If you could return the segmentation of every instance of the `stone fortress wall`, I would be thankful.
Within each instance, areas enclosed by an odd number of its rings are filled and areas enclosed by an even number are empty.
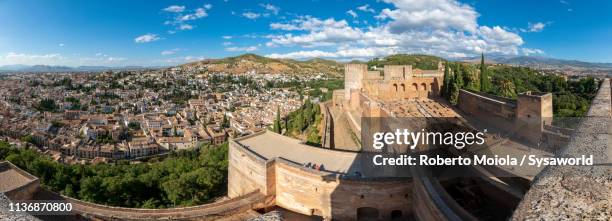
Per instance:
[[[464,90],[460,90],[458,106],[461,111],[468,116],[476,118],[481,122],[499,129],[508,136],[512,136],[531,144],[542,144],[540,148],[554,153],[557,149],[568,141],[570,135],[573,131],[562,128],[558,128],[552,125],[553,115],[553,105],[552,101],[553,97],[551,93],[529,92],[519,94],[516,100],[485,94],[478,92]]]
[[[346,220],[356,220],[358,211],[372,209],[378,211],[380,217],[386,220],[391,218],[392,214],[406,216],[412,213],[412,188],[411,181],[406,179],[363,179],[349,178],[337,173],[306,168],[301,164],[281,157],[266,159],[245,145],[241,144],[241,140],[271,132],[263,132],[234,140],[229,145],[229,156],[230,160],[228,192],[230,197],[238,197],[244,193],[256,191],[265,192],[267,196],[273,196],[274,200],[269,206],[275,205],[299,213],[307,215],[314,215],[329,219]],[[333,150],[325,150],[332,152],[342,152]]]
[[[71,203],[73,207],[72,213],[75,213],[87,218],[97,220],[99,219],[104,220],[220,220],[222,219],[233,220],[232,217],[241,217],[241,213],[248,213],[253,209],[261,208],[265,199],[264,195],[258,192],[252,192],[241,196],[224,201],[189,207],[182,207],[162,209],[147,209],[135,208],[115,207],[87,202],[61,195],[55,193],[55,199],[65,201]]]
[[[378,71],[368,71],[367,64],[345,64],[345,100],[352,104],[356,103],[355,94],[364,93],[373,99],[383,101],[417,98],[430,98],[439,96],[442,84],[444,67],[440,62],[438,70],[426,70],[414,69],[409,65],[385,65],[383,70],[384,76]]]

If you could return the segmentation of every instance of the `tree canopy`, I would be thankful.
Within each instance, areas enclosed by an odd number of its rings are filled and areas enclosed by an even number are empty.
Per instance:
[[[227,155],[228,143],[218,146],[204,146],[199,150],[190,150],[173,153],[164,159],[153,158],[147,162],[132,164],[126,161],[109,164],[85,165],[68,165],[55,162],[50,158],[31,149],[19,149],[11,147],[4,141],[0,141],[0,159],[7,160],[38,177],[44,187],[71,197],[78,198],[87,201],[113,206],[149,208],[162,208],[180,206],[189,206],[207,203],[218,197],[225,195],[227,180]]]

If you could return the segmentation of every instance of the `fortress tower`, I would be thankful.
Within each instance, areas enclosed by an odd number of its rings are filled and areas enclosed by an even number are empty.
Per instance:
[[[344,87],[345,93],[345,98],[346,100],[350,100],[351,96],[351,91],[354,90],[360,90],[362,86],[362,81],[364,77],[367,73],[368,72],[368,68],[366,64],[346,64],[345,67],[345,79],[344,83],[345,83]]]
[[[553,117],[552,93],[532,92],[526,92],[518,95],[516,113],[516,126],[518,131],[530,131],[530,133],[521,133],[523,137],[533,143],[538,143],[542,133],[544,125],[551,125]]]

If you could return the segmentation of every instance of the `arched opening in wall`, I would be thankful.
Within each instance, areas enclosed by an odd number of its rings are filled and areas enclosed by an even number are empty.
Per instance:
[[[393,210],[391,213],[391,220],[401,220],[402,216],[402,211],[400,210]]]
[[[425,83],[423,83],[421,84],[422,88],[423,91],[427,91],[427,87]]]
[[[406,90],[405,84],[401,84],[402,91],[405,92]]]
[[[357,209],[357,220],[360,221],[377,221],[379,217],[379,213],[377,209],[376,208],[368,207],[361,207]]]
[[[398,85],[397,84],[393,84],[393,86],[396,92],[398,91]]]
[[[434,97],[435,95],[439,95],[438,91],[438,87],[435,86],[435,83],[430,83],[430,90],[429,95],[430,97]]]
[[[418,87],[417,83],[413,83],[412,86],[413,84],[414,91],[418,91]]]

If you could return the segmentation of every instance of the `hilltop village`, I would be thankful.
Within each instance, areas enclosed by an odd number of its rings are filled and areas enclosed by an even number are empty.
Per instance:
[[[277,114],[284,116],[300,107],[307,94],[300,94],[296,91],[273,86],[289,82],[301,82],[326,79],[323,74],[297,76],[293,75],[246,73],[239,75],[206,72],[203,67],[175,67],[170,69],[126,71],[110,71],[99,73],[79,73],[17,74],[5,75],[0,82],[0,138],[18,146],[37,146],[56,160],[69,163],[94,162],[123,159],[136,159],[165,153],[172,150],[188,149],[207,144],[221,144],[231,137],[238,137],[262,131],[272,124]]]

